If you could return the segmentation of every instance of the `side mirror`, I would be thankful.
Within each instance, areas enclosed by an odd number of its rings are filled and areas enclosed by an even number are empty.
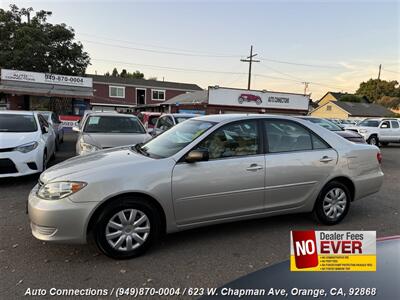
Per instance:
[[[185,162],[190,163],[192,163],[202,161],[208,161],[209,159],[209,154],[208,150],[191,150],[185,157]]]
[[[381,128],[387,129],[388,128],[388,124],[385,123],[381,125]]]
[[[49,128],[45,126],[44,125],[41,129],[43,134],[48,133],[49,132]]]
[[[73,126],[72,129],[74,132],[80,132],[80,130],[78,126]]]

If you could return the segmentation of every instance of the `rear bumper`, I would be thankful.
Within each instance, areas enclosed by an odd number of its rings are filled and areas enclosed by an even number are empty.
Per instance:
[[[355,195],[354,200],[358,200],[362,198],[375,193],[379,191],[383,183],[384,173],[380,171],[375,173],[366,174],[357,178],[358,179],[354,181],[355,189]]]

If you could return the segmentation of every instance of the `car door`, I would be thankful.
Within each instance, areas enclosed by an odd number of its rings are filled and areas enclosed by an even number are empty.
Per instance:
[[[330,174],[336,165],[338,156],[336,151],[329,146],[325,141],[306,127],[299,123],[294,121],[281,119],[269,119],[264,121],[264,127],[266,135],[265,139],[267,152],[265,155],[266,167],[265,192],[265,209],[269,211],[294,208],[304,205],[316,191],[321,188],[321,184]]]
[[[380,123],[379,128],[379,140],[383,142],[388,142],[391,140],[392,132],[390,122],[389,120],[384,120]]]
[[[51,127],[42,115],[38,114],[38,118],[42,134],[41,137],[44,144],[47,149],[48,160],[54,151],[55,144],[54,143],[54,138],[52,134],[55,131],[52,131]]]
[[[225,125],[217,129],[193,149],[207,149],[209,153],[209,160],[194,163],[178,162],[173,170],[172,179],[172,185],[173,201],[177,225],[206,221],[255,213],[263,211],[264,193],[264,179],[265,175],[264,158],[261,145],[259,123],[255,120],[246,120]]]
[[[400,142],[400,126],[398,121],[396,120],[392,120],[390,121],[391,125],[391,132],[392,130],[391,137],[391,142]]]

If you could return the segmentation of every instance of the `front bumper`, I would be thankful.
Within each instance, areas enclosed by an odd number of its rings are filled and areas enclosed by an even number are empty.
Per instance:
[[[68,197],[58,200],[43,200],[36,195],[38,185],[36,185],[30,193],[28,201],[28,212],[31,223],[31,228],[33,236],[39,240],[57,242],[80,243],[86,243],[86,231],[88,222],[91,215],[97,204],[97,202],[88,202],[80,203],[72,202]]]
[[[43,156],[38,149],[33,150],[27,153],[23,153],[16,151],[4,152],[0,153],[0,160],[8,160],[12,162],[7,164],[8,166],[4,170],[0,170],[0,178],[7,177],[16,177],[20,176],[33,174],[42,171],[42,162]]]

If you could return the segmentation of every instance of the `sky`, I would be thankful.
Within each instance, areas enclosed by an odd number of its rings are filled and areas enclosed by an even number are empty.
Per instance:
[[[381,79],[400,81],[400,1],[363,1],[359,0],[311,1],[266,0],[262,1],[81,1],[74,0],[66,1],[9,1],[1,0],[1,8],[6,9],[12,3],[20,7],[31,7],[35,10],[47,10],[54,14],[47,20],[52,23],[64,23],[76,30],[76,40],[80,40],[92,59],[86,73],[104,74],[116,67],[120,71],[125,68],[129,73],[139,69],[147,78],[156,77],[160,80],[193,83],[205,88],[211,85],[226,87],[247,88],[248,64],[240,61],[248,56],[252,44],[260,62],[253,63],[251,89],[304,93],[304,82],[309,82],[307,93],[311,93],[312,99],[317,100],[329,91],[355,92],[361,82],[378,76],[378,67],[382,64]]]

